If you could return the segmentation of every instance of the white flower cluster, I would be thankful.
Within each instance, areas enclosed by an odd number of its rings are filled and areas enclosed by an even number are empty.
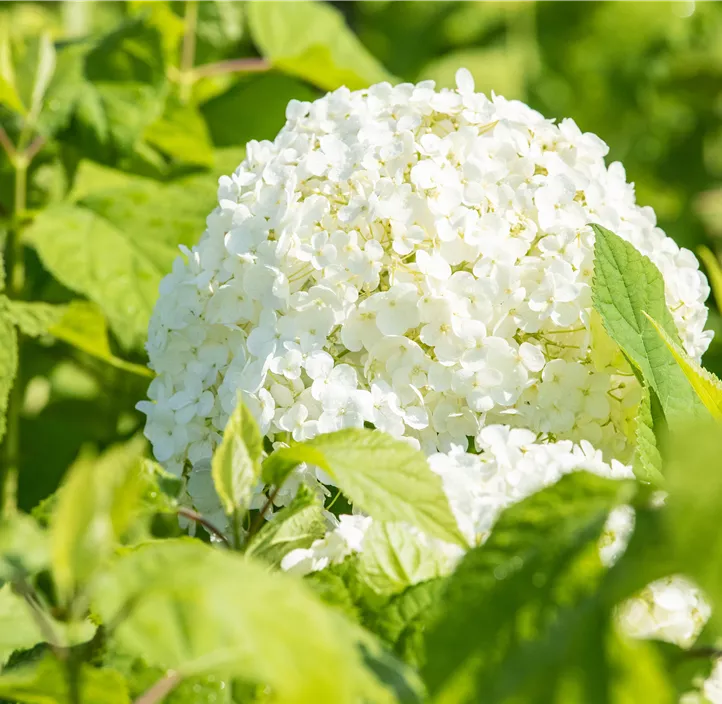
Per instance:
[[[707,347],[710,334],[704,331],[708,285],[694,256],[656,228],[653,210],[637,206],[621,164],[604,165],[607,146],[595,135],[581,132],[571,119],[555,124],[520,102],[476,94],[469,72],[458,72],[458,89],[435,91],[433,82],[397,85],[379,84],[355,93],[342,88],[312,103],[290,102],[285,126],[273,142],[249,142],[246,159],[230,177],[220,178],[218,207],[210,214],[201,242],[177,261],[164,281],[149,330],[148,351],[156,377],[141,408],[148,416],[146,430],[157,458],[173,471],[207,463],[241,391],[271,440],[297,439],[365,423],[417,443],[429,455],[474,442],[483,426],[502,423],[528,429],[541,439],[587,440],[610,456],[628,459],[627,425],[638,399],[637,384],[620,358],[608,354],[590,315],[593,239],[589,221],[605,225],[648,255],[664,274],[667,300],[688,352],[697,358]]]

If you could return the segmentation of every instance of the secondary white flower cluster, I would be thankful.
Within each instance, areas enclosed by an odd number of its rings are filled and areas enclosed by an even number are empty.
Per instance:
[[[430,468],[441,477],[444,489],[460,529],[472,546],[486,540],[496,520],[503,509],[554,483],[567,473],[577,470],[584,470],[609,478],[621,479],[634,477],[631,468],[615,460],[605,463],[601,451],[595,450],[586,440],[577,446],[570,441],[538,444],[535,434],[528,430],[498,425],[482,428],[478,440],[482,454],[471,454],[457,448],[448,453],[436,453],[429,458]],[[371,524],[371,518],[359,515],[343,515],[325,537],[315,542],[310,548],[294,550],[287,555],[282,567],[300,574],[320,570],[331,564],[338,564],[351,554],[362,551],[365,534]],[[623,548],[632,525],[629,511],[613,512],[601,551],[609,561]],[[442,558],[458,558],[464,553],[438,540],[434,545]],[[454,560],[448,559],[449,570],[453,568]]]
[[[428,455],[474,442],[483,426],[500,423],[526,428],[542,439],[588,440],[609,455],[628,459],[627,425],[637,401],[637,384],[618,356],[608,354],[590,313],[593,241],[589,221],[605,225],[648,255],[664,274],[667,300],[687,350],[697,358],[709,344],[705,331],[707,284],[694,256],[657,229],[653,210],[637,206],[621,164],[605,165],[606,144],[568,119],[557,125],[520,102],[476,94],[469,72],[458,72],[458,89],[435,91],[433,82],[393,86],[383,83],[355,93],[342,88],[312,103],[290,102],[286,125],[273,142],[249,142],[246,159],[230,177],[220,178],[218,207],[210,214],[201,242],[177,261],[164,281],[150,327],[147,350],[157,375],[141,408],[148,416],[146,431],[157,458],[173,471],[207,463],[241,391],[271,440],[298,439],[365,423],[417,443]]]

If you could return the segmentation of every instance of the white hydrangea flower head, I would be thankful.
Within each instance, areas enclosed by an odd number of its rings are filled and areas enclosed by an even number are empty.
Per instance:
[[[621,163],[605,164],[606,144],[568,119],[556,124],[520,102],[475,93],[470,73],[460,70],[457,90],[435,90],[433,82],[392,86],[386,82],[354,93],[343,87],[313,102],[290,102],[286,124],[274,141],[249,142],[244,163],[219,182],[218,204],[197,247],[186,249],[164,281],[151,323],[147,348],[156,377],[141,408],[148,416],[146,430],[157,458],[173,471],[207,463],[241,391],[270,440],[298,439],[365,423],[414,442],[429,455],[484,442],[484,427],[499,424],[526,429],[540,440],[589,441],[608,456],[628,460],[627,427],[638,401],[638,385],[618,355],[610,354],[591,313],[593,238],[590,221],[608,227],[651,258],[664,275],[667,301],[689,354],[700,357],[712,334],[704,331],[708,286],[695,258],[657,228],[653,210],[637,204]]]

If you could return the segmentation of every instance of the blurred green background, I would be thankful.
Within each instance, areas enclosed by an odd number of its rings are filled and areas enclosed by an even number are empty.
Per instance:
[[[573,117],[582,130],[595,132],[610,145],[609,159],[623,161],[641,204],[654,206],[661,226],[682,245],[693,249],[704,243],[716,251],[722,232],[722,91],[722,4],[711,2],[342,2],[336,3],[134,2],[5,2],[0,5],[0,124],[11,143],[31,150],[26,207],[17,213],[14,165],[0,150],[0,228],[10,231],[23,216],[26,280],[20,298],[61,304],[82,297],[97,305],[110,326],[113,353],[143,364],[142,341],[160,276],[170,268],[178,244],[195,242],[214,203],[216,178],[240,162],[246,141],[273,137],[283,123],[285,107],[290,98],[311,99],[342,84],[355,89],[379,80],[436,80],[441,87],[453,85],[455,70],[464,65],[474,74],[478,90],[524,100],[550,118]],[[20,501],[27,508],[54,490],[67,465],[81,452],[94,452],[137,433],[143,422],[133,405],[144,396],[147,381],[45,335],[22,338],[19,382],[24,398],[20,429],[21,455]],[[722,334],[707,355],[708,367],[722,370]],[[721,328],[716,311],[709,325]]]

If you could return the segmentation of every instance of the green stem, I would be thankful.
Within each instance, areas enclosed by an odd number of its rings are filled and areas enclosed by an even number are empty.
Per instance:
[[[196,34],[196,30],[198,15],[198,0],[189,0],[186,4],[184,35],[179,70],[180,89],[179,90],[181,102],[185,104],[189,101],[191,95],[191,91],[194,79],[193,66],[195,56]]]
[[[232,516],[233,545],[233,549],[237,551],[241,550],[243,543],[243,537],[242,522],[243,518],[242,513],[239,509],[235,509]]]
[[[17,363],[14,383],[8,400],[3,468],[0,472],[0,487],[3,511],[10,510],[15,492],[19,468],[20,452],[20,419],[24,397],[24,390],[21,380],[21,361],[22,335],[17,332]],[[13,161],[15,169],[14,221],[8,235],[6,254],[6,261],[8,269],[8,294],[11,299],[19,299],[23,297],[25,286],[25,267],[22,237],[22,224],[27,206],[27,176],[28,160],[24,154],[15,154]]]

